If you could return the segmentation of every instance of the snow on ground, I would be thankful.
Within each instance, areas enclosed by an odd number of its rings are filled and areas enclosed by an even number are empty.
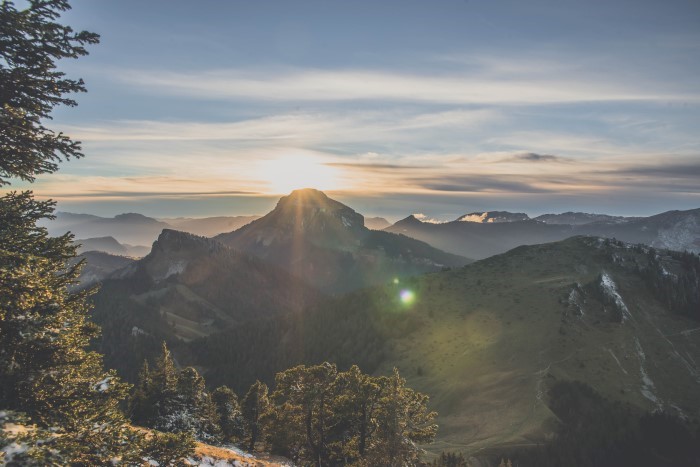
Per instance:
[[[289,466],[293,467],[293,463],[287,459],[264,455],[258,457],[253,454],[244,451],[232,445],[218,446],[214,446],[198,443],[195,455],[187,460],[190,465],[202,467],[260,467],[264,466],[277,467],[284,467]]]
[[[205,467],[244,467],[253,466],[256,464],[253,464],[236,460],[231,460],[215,459],[208,456],[204,456],[198,459],[188,458],[187,460],[192,466]]]
[[[183,273],[187,265],[187,261],[178,261],[170,265],[163,279],[167,279],[169,277],[173,275]]]
[[[577,289],[577,288],[572,288],[568,298],[568,305],[578,310],[579,317],[583,317],[585,313],[583,308],[581,304],[581,296]],[[578,287],[578,283],[577,286]]]
[[[617,307],[621,310],[622,314],[622,318],[623,322],[628,318],[633,318],[623,299],[619,293],[616,285],[612,278],[604,271],[601,275],[601,286],[605,295],[613,299]]]
[[[646,356],[637,337],[635,338],[635,342],[640,364],[640,371],[642,382],[642,386],[640,390],[641,394],[648,399],[657,405],[658,408],[662,408],[663,404],[655,394],[654,395],[655,385],[647,373],[644,367]]]
[[[148,335],[148,333],[142,329],[136,326],[133,326],[132,328],[131,335],[134,337],[141,335]]]
[[[100,392],[103,392],[109,389],[112,378],[110,375],[102,380],[95,384],[95,389]]]
[[[608,351],[613,358],[617,364],[618,366],[624,374],[628,374],[628,373],[621,364],[621,363],[617,357],[614,353],[612,349],[607,348],[606,350]]]
[[[1,453],[4,453],[4,456],[0,456],[1,461],[2,460],[3,464],[12,462],[15,456],[20,456],[26,453],[29,448],[26,444],[13,442],[1,448]]]

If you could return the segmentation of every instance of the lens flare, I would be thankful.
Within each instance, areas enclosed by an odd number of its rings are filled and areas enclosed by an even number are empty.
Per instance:
[[[399,282],[400,282],[398,278],[394,278],[393,280],[393,284],[399,284]]]
[[[403,304],[408,305],[412,304],[415,300],[415,295],[413,291],[406,289],[405,289],[400,292],[400,299]]]

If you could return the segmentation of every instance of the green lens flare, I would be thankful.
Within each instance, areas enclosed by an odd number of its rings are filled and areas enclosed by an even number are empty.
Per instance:
[[[400,299],[403,304],[408,305],[412,304],[415,300],[415,295],[413,291],[406,289],[405,289],[400,292]]]

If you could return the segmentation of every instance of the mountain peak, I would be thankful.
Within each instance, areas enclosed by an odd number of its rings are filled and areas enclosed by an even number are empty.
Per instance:
[[[397,222],[396,224],[422,224],[422,221],[419,219],[413,214],[412,214],[407,217]]]
[[[208,238],[199,236],[185,232],[169,229],[163,229],[153,246],[153,251],[168,250],[185,250],[204,249],[212,251],[224,248],[225,247],[215,240]]]
[[[322,191],[310,188],[296,189],[288,195],[281,198],[278,203],[278,206],[289,205],[298,205],[312,207],[325,207],[323,208],[333,207],[337,209],[345,206],[338,202],[330,198]]]
[[[307,231],[333,229],[334,224],[342,230],[364,229],[364,217],[347,206],[330,198],[323,192],[315,189],[307,188],[293,191],[290,195],[281,198],[273,211],[262,219],[274,220],[277,225],[293,225],[295,229]]]

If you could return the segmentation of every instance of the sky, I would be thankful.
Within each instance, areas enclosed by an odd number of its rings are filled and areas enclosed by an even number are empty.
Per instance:
[[[508,210],[535,215],[548,212],[581,211],[626,215],[649,215],[668,210],[700,208],[700,3],[696,0],[642,1],[403,0],[245,1],[109,1],[75,0],[62,22],[101,34],[101,44],[90,47],[90,56],[59,64],[62,71],[85,80],[88,93],[77,96],[78,108],[56,108],[51,126],[83,142],[85,158],[64,163],[56,174],[40,176],[31,187],[38,197],[56,199],[59,210],[109,215],[132,211],[158,217],[263,214],[293,188],[316,187],[366,215],[380,215],[395,221],[415,212],[445,221],[473,211]],[[12,189],[29,188],[27,183],[13,182]]]

